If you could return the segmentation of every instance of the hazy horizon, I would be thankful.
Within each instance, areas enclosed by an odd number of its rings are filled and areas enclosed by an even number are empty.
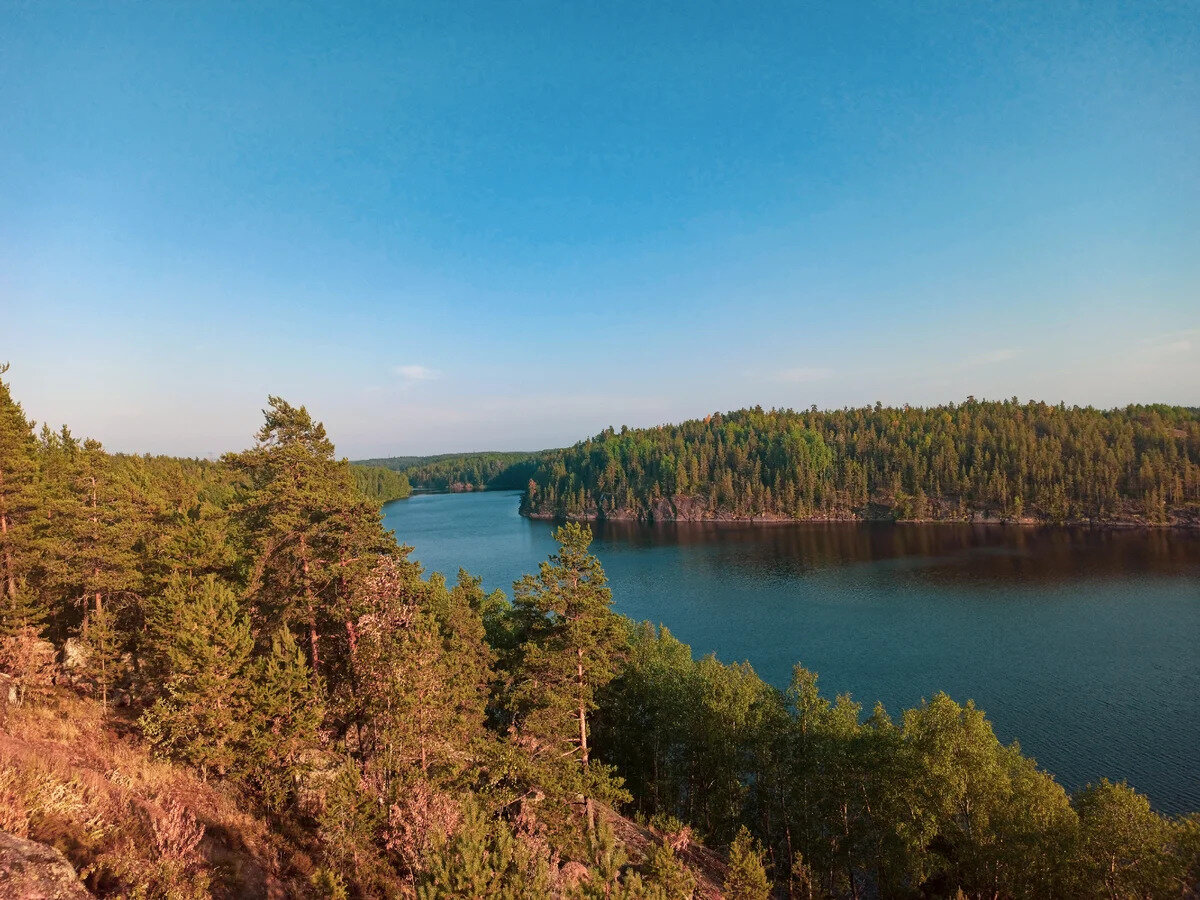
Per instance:
[[[935,405],[972,396],[1113,407],[1135,402],[1200,403],[1200,17],[1194,5],[1020,4],[815,9],[714,3],[586,6],[201,4],[93,7],[0,2],[0,362],[29,417],[100,439],[110,450],[208,456],[250,445],[269,393],[306,406],[326,424],[340,454],[353,458],[568,445],[610,426],[649,426],[747,406]]]

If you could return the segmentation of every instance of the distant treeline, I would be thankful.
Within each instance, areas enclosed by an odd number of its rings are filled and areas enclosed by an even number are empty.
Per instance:
[[[351,469],[357,489],[365,497],[381,504],[410,496],[412,489],[409,480],[405,475],[391,469],[379,466],[363,465],[355,464]]]
[[[431,491],[462,491],[524,489],[533,473],[537,454],[519,451],[506,452],[482,452],[415,457],[411,456],[370,459],[359,462],[355,466],[379,467],[404,474],[415,489]]]
[[[760,407],[654,428],[609,430],[569,448],[542,454],[527,488],[522,511],[534,516],[661,519],[776,518],[966,519],[980,518],[1194,524],[1200,522],[1200,410],[1153,404],[1108,410],[1031,402],[982,402],[969,398],[965,403],[926,408],[876,406],[828,411],[764,410]]]

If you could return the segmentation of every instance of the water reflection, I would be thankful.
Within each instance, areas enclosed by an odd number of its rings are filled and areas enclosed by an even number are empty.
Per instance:
[[[730,566],[751,571],[771,570],[794,578],[820,570],[865,564],[909,563],[890,567],[891,573],[936,581],[1010,581],[1051,583],[1089,578],[1101,579],[1151,571],[1160,575],[1200,577],[1200,536],[1195,532],[1166,529],[1097,529],[955,524],[793,523],[772,525],[695,523],[645,525],[627,522],[603,522],[592,525],[598,548],[610,551],[664,548],[697,549],[721,568]]]

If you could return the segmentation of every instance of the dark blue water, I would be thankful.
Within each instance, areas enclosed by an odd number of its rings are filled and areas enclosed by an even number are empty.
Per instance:
[[[893,715],[940,690],[985,709],[1002,741],[1019,740],[1023,749],[1071,789],[1103,776],[1127,780],[1164,812],[1200,811],[1200,536],[1185,532],[1034,529],[1001,526],[824,524],[643,526],[611,522],[597,528],[594,549],[609,575],[617,610],[632,618],[664,624],[699,655],[714,652],[725,662],[749,660],[764,679],[783,687],[796,661],[818,672],[825,694],[849,692],[868,709],[879,699]],[[454,577],[460,565],[511,596],[511,583],[555,550],[550,524],[520,518],[517,492],[421,496],[385,506],[385,523],[427,568]]]

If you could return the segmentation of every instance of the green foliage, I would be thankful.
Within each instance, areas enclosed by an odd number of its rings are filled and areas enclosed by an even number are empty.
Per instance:
[[[273,810],[281,810],[293,799],[297,786],[309,772],[306,755],[319,744],[319,729],[324,719],[325,709],[320,695],[314,688],[306,658],[287,628],[281,626],[272,639],[270,652],[259,657],[248,667],[246,736],[239,765],[249,783],[256,787],[266,806]]]
[[[348,462],[335,460],[334,447],[321,423],[315,422],[304,407],[294,407],[281,398],[272,397],[254,448],[224,457],[224,462],[238,475],[238,489],[232,511],[239,521],[251,564],[248,572],[249,594],[259,632],[272,633],[280,625],[305,633],[312,676],[336,682],[342,674],[349,636],[346,624],[353,617],[348,605],[352,584],[370,569],[375,556],[395,547],[381,527],[379,508],[359,495]],[[323,660],[320,649],[322,641],[332,646]]]
[[[373,572],[361,582],[355,599],[358,606],[370,610],[355,622],[356,642],[352,658],[356,721],[360,727],[362,756],[370,771],[380,779],[384,796],[392,797],[408,772],[416,770],[440,785],[454,783],[470,760],[470,747],[482,733],[487,691],[491,679],[490,656],[483,642],[483,623],[460,595],[446,590],[443,582],[428,583],[419,579],[419,568],[401,555],[380,557]]]
[[[600,562],[589,553],[591,531],[577,523],[568,523],[554,532],[560,551],[541,564],[538,576],[527,576],[515,584],[515,616],[524,639],[520,649],[511,701],[519,732],[526,737],[533,757],[556,769],[569,758],[578,766],[578,787],[590,827],[594,824],[591,799],[595,791],[609,792],[610,780],[590,767],[588,715],[596,709],[596,695],[615,675],[625,644],[625,629],[611,609],[612,597]],[[574,773],[568,769],[561,772],[568,784]]]
[[[1189,860],[1178,856],[1173,845],[1174,831],[1185,826],[1175,825],[1153,811],[1147,800],[1123,783],[1114,783],[1103,778],[1098,784],[1088,786],[1074,799],[1079,818],[1079,855],[1082,876],[1081,893],[1116,898],[1128,898],[1178,896],[1186,884]]]
[[[120,633],[116,625],[115,616],[109,607],[101,606],[92,611],[82,631],[83,645],[86,649],[88,674],[99,688],[102,703],[106,708],[112,690],[128,671],[128,659],[123,652]]]
[[[30,589],[25,578],[15,580],[12,593],[0,595],[0,638],[10,637],[30,629],[40,636],[50,616],[49,606],[42,597]]]
[[[739,830],[730,848],[728,869],[724,883],[724,889],[726,900],[768,900],[772,886],[767,877],[763,864],[762,849],[743,825]]]
[[[538,900],[551,895],[548,859],[524,837],[515,834],[505,822],[485,815],[476,802],[469,800],[465,806],[461,823],[452,837],[440,845],[432,855],[418,885],[418,897],[422,900],[463,899],[494,897],[503,900]]]
[[[353,464],[351,470],[358,492],[367,499],[380,504],[411,496],[412,488],[406,476],[391,469],[380,466],[370,466],[359,464]]]
[[[55,667],[55,650],[43,637],[49,609],[34,592],[30,591],[23,578],[16,582],[15,593],[8,595],[0,593],[0,672],[9,676],[13,681],[17,690],[16,703],[24,704],[30,686],[45,686],[50,683]]]
[[[320,867],[311,875],[310,882],[320,897],[324,900],[349,900],[349,895],[343,876],[324,867]]]
[[[414,487],[427,491],[455,491],[523,489],[533,471],[538,454],[523,452],[478,452],[462,454],[447,454],[423,457],[395,457],[364,460],[354,465],[359,466],[384,468],[403,474]]]
[[[160,751],[185,761],[206,773],[226,774],[234,768],[247,732],[247,671],[254,642],[250,627],[233,591],[210,576],[202,580],[179,583],[173,588],[180,593],[165,633],[164,668],[167,673],[164,694],[143,715],[140,722],[144,736]]]
[[[27,420],[20,405],[13,400],[7,383],[0,379],[0,592],[11,600],[17,593],[18,581],[27,574],[32,562],[30,556],[34,529],[33,516],[40,504],[36,489],[37,462],[33,423]],[[8,363],[0,366],[0,376],[8,372]]]
[[[646,863],[646,882],[647,894],[660,896],[667,900],[691,900],[696,894],[696,880],[694,876],[683,863],[670,845],[664,843],[657,846]]]
[[[876,406],[823,412],[749,409],[652,429],[605,431],[568,449],[542,453],[523,500],[522,511],[538,516],[590,516],[655,519],[722,517],[961,519],[978,516],[1048,520],[1126,520],[1153,523],[1200,519],[1200,416],[1194,408],[1139,405],[1110,411],[1011,401],[992,403],[969,401],[930,408]]]

